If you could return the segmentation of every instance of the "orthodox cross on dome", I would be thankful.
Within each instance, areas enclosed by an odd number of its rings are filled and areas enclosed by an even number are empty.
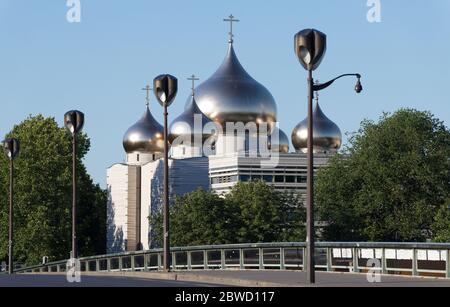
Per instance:
[[[193,74],[190,78],[188,78],[186,79],[192,81],[192,88],[191,86],[192,92],[192,96],[196,95],[195,94],[195,81],[201,80],[198,77]]]
[[[233,36],[234,38],[233,31],[233,22],[238,22],[241,20],[235,19],[235,18],[232,14],[228,17],[230,18],[223,19],[223,21],[228,22],[230,22],[229,43],[233,43]]]
[[[152,88],[148,85],[146,85],[146,87],[141,89],[144,91],[146,91],[146,104],[147,108],[149,106],[150,98],[150,91],[152,91]]]

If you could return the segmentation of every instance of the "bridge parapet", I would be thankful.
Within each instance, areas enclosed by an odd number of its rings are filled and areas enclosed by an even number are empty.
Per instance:
[[[450,278],[450,244],[428,243],[381,243],[359,242],[317,242],[316,247],[315,267],[319,270],[333,272],[379,272],[385,274],[398,274],[416,276],[430,276]],[[173,270],[224,270],[228,269],[239,270],[247,269],[266,270],[304,270],[305,264],[306,243],[266,243],[177,247],[171,249],[172,260],[171,265]],[[81,272],[157,271],[162,270],[162,249],[105,255],[80,258]],[[66,260],[16,270],[17,273],[34,272],[64,272],[66,268]]]

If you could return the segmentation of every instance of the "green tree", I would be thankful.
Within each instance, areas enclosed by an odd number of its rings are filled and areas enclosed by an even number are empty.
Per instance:
[[[47,118],[39,116],[31,116],[15,127],[7,137],[17,137],[21,143],[21,152],[15,163],[15,193],[14,198],[15,214],[14,218],[15,228],[15,260],[27,264],[34,264],[40,262],[43,256],[49,256],[51,260],[67,259],[71,248],[71,137],[63,128],[59,127],[54,118]],[[89,150],[90,142],[86,134],[79,135],[77,164],[78,172],[79,195],[78,206],[78,240],[80,256],[102,253],[105,251],[106,223],[106,192],[93,183],[84,166],[82,160]],[[7,255],[8,237],[7,233],[8,225],[8,162],[3,156],[0,160],[0,236],[0,259],[5,259]]]
[[[233,224],[233,215],[232,208],[225,203],[224,199],[215,194],[204,190],[200,189],[180,197],[176,197],[174,204],[170,209],[170,223],[171,245],[176,246],[187,246],[213,244],[225,244],[230,243],[230,237],[232,236]],[[153,228],[155,232],[156,246],[162,246],[162,214],[158,214],[151,220]]]
[[[450,198],[445,204],[440,207],[435,217],[434,222],[432,227],[434,236],[434,241],[444,243],[450,243]]]
[[[345,240],[352,241],[361,240],[384,241],[421,241],[432,238],[432,224],[439,207],[450,194],[450,132],[443,123],[428,112],[406,109],[402,109],[393,114],[384,114],[377,123],[367,120],[363,121],[360,130],[352,135],[349,141],[350,146],[332,159],[329,166],[319,171],[316,183],[316,195],[319,217],[326,225],[323,234],[325,240]]]
[[[261,181],[256,181],[247,183],[239,182],[226,197],[226,201],[230,207],[237,208],[232,211],[237,213],[234,218],[238,227],[234,235],[236,242],[241,243],[276,242],[289,240],[290,241],[303,241],[305,237],[304,234],[304,207],[299,198],[292,194],[288,194],[275,191],[274,188]]]
[[[305,241],[305,210],[300,197],[294,194],[277,192],[261,180],[257,182],[238,183],[229,194],[222,197],[210,191],[199,190],[177,198],[171,208],[170,213],[171,245],[176,246],[185,246],[219,244],[292,241]],[[155,236],[155,246],[162,246],[162,214],[150,217]]]

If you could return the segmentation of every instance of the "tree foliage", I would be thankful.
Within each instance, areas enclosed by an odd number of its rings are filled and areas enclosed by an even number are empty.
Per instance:
[[[71,228],[72,162],[71,137],[63,128],[59,127],[55,120],[38,115],[34,117],[31,116],[15,127],[7,136],[18,138],[21,143],[21,149],[19,157],[15,160],[14,211],[15,234],[14,241],[14,254],[16,261],[28,264],[34,264],[40,262],[43,256],[49,256],[51,260],[67,259],[71,249]],[[105,251],[106,223],[106,193],[99,186],[94,184],[83,165],[82,160],[89,150],[90,142],[86,135],[79,135],[77,164],[78,172],[78,243],[80,256],[102,253]],[[8,199],[9,177],[8,160],[2,156],[0,160],[0,234],[0,259],[6,259],[8,248]]]
[[[444,243],[450,243],[450,198],[445,204],[440,207],[435,217],[434,222],[432,226],[434,237],[434,241]]]
[[[220,244],[295,241],[304,241],[305,235],[305,212],[302,202],[297,195],[278,192],[262,181],[256,181],[247,183],[238,183],[229,194],[222,197],[217,195],[210,191],[198,190],[177,198],[170,211],[170,220],[171,246],[186,246]],[[162,214],[150,217],[152,226],[156,233],[156,246],[161,246],[162,240]]]
[[[358,240],[381,241],[422,241],[433,238],[432,227],[435,216],[441,205],[450,194],[450,132],[443,123],[428,112],[406,109],[402,109],[393,114],[384,114],[377,123],[367,120],[362,122],[361,129],[350,137],[350,146],[331,160],[330,165],[319,172],[316,182],[316,195],[319,218],[326,223],[323,235],[325,240],[339,240],[354,241]]]

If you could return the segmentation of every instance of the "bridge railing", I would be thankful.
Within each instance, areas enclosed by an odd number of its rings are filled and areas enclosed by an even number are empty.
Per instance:
[[[450,244],[420,243],[338,243],[318,242],[316,246],[315,263],[317,270],[332,272],[365,272],[370,271],[385,274],[398,274],[414,276],[430,276],[450,278]],[[256,244],[246,244],[186,247],[171,248],[171,265],[173,270],[242,270],[246,269],[269,270],[305,270],[306,248],[305,243],[260,243]],[[81,258],[81,272],[110,272],[133,271],[162,271],[162,249],[105,255]],[[66,271],[66,260],[16,270],[17,273],[36,272],[48,272],[53,273]]]

